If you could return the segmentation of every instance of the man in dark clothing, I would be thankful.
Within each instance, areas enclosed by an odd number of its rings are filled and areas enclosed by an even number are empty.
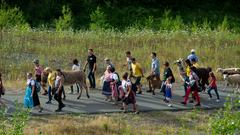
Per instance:
[[[172,81],[170,82],[173,83],[175,82],[175,79],[172,72],[171,68],[169,66],[169,62],[165,62],[164,65],[165,66],[163,74],[163,80],[161,90],[161,92],[163,92],[165,96],[165,82],[168,78]]]
[[[94,73],[96,70],[96,57],[93,53],[93,49],[88,49],[88,57],[84,67],[84,73],[86,69],[87,64],[89,67],[88,77],[90,84],[90,88],[96,88],[95,80],[95,76]]]

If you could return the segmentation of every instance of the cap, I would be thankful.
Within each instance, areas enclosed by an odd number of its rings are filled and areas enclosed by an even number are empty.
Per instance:
[[[191,53],[195,52],[194,48],[193,50],[192,48]]]
[[[47,67],[43,70],[46,71],[51,71],[51,68],[49,67]]]

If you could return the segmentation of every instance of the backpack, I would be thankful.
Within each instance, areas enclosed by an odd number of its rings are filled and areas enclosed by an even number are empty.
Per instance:
[[[38,94],[41,90],[41,86],[40,82],[35,81],[37,80],[32,80],[35,82],[35,89],[37,92]],[[31,84],[31,82],[29,85],[30,88]]]

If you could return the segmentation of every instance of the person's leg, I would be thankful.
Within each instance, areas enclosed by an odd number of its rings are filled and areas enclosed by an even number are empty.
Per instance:
[[[90,85],[90,89],[91,88],[93,87],[92,76],[91,74],[93,73],[90,71],[89,70],[88,77]]]
[[[196,88],[194,91],[194,96],[196,97],[197,103],[196,105],[200,105],[200,98],[198,92],[198,90]]]
[[[186,93],[186,94],[184,98],[184,102],[182,103],[187,104],[188,99],[189,95],[191,92],[191,87],[188,87]]]
[[[96,88],[95,77],[95,73],[92,73],[92,80],[93,88]]]
[[[63,94],[63,100],[67,99],[66,98],[65,90],[63,86],[62,88],[61,95]]]
[[[124,112],[127,112],[127,106],[125,102],[123,102],[123,106]]]
[[[52,90],[51,86],[48,86],[48,101],[45,103],[51,103],[52,97]]]
[[[73,92],[73,85],[70,86],[71,92],[69,93],[73,94],[74,90]]]
[[[212,98],[211,92],[212,88],[210,86],[207,91],[210,98]]]
[[[216,94],[218,101],[220,99],[219,94],[217,88],[214,88],[214,90]]]
[[[136,84],[137,88],[138,94],[141,94],[142,93],[141,86],[141,77],[137,77],[135,84]]]

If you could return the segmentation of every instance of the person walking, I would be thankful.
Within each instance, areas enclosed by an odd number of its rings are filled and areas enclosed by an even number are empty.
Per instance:
[[[155,77],[157,81],[158,79],[160,82],[160,63],[157,57],[156,58],[156,53],[154,52],[152,52],[151,56],[152,60],[151,67],[151,73],[149,77],[150,77],[152,78],[148,81],[149,85],[149,90],[146,91],[148,92],[152,92],[152,85],[151,84],[153,79],[154,81]]]
[[[88,57],[84,67],[84,73],[86,69],[87,64],[88,65],[89,65],[88,79],[89,79],[90,84],[90,88],[96,88],[95,78],[96,64],[96,56],[94,54],[93,49],[88,49]]]
[[[2,74],[0,72],[0,108],[3,104],[4,107],[6,105],[2,102],[1,97],[1,96],[5,94],[5,90],[2,80]]]
[[[46,67],[44,71],[45,71],[48,75],[47,81],[49,86],[48,87],[48,102],[47,100],[46,104],[51,104],[52,99],[52,95],[54,92],[54,85],[56,78],[56,73],[52,71],[53,70],[49,67],[47,67],[47,69]]]
[[[58,109],[54,111],[59,112],[63,110],[61,109],[65,107],[65,106],[62,101],[63,85],[64,81],[64,77],[62,71],[59,69],[57,69],[57,74],[55,82],[55,87],[56,91],[54,97],[54,98],[58,103]]]
[[[43,68],[40,64],[38,59],[34,59],[33,64],[34,62],[35,67],[35,69],[34,67],[35,73],[36,83],[42,84],[41,83],[41,76],[43,72]],[[45,91],[41,94],[43,95],[47,95],[48,91],[47,93],[47,90],[43,90]]]
[[[33,101],[33,107],[37,107],[39,108],[39,112],[42,112],[43,108],[41,106],[38,94],[38,89],[40,89],[40,87],[36,85],[39,85],[35,82],[38,82],[34,80],[32,76],[32,73],[28,73],[27,76],[27,87],[31,88],[31,95],[30,95]]]
[[[210,72],[209,74],[210,78],[209,76],[210,83],[208,89],[208,93],[210,98],[209,98],[211,101],[212,97],[211,91],[214,90],[216,94],[217,98],[216,102],[220,102],[218,101],[220,100],[217,88],[216,78],[213,72]]]
[[[81,67],[77,59],[74,59],[73,62],[72,71],[80,71]],[[70,87],[71,90],[70,94],[73,94],[74,93],[74,89],[72,84]],[[79,87],[77,83],[76,85],[77,89],[77,93],[79,93]]]
[[[188,100],[188,98],[190,94],[190,93],[194,92],[194,97],[196,98],[197,104],[196,102],[195,106],[201,106],[200,102],[200,98],[198,92],[198,82],[199,78],[196,74],[195,71],[196,73],[196,68],[192,66],[190,69],[190,71],[189,82],[187,82],[188,86],[187,87],[186,96],[185,94],[184,101],[180,103],[184,104],[182,105],[186,105]]]
[[[135,58],[132,58],[132,65],[131,63],[132,71],[132,76],[134,77],[135,81],[136,82],[132,85],[135,85],[137,88],[137,94],[142,94],[141,83],[141,78],[144,77],[142,68],[141,67],[139,63],[137,63]]]
[[[166,91],[166,84],[165,86],[166,83],[165,82],[169,79],[171,84],[173,84],[175,81],[175,79],[171,69],[168,61],[167,60],[164,64],[163,80],[162,82],[161,91],[162,92],[163,92],[165,97],[166,93],[165,89]]]

